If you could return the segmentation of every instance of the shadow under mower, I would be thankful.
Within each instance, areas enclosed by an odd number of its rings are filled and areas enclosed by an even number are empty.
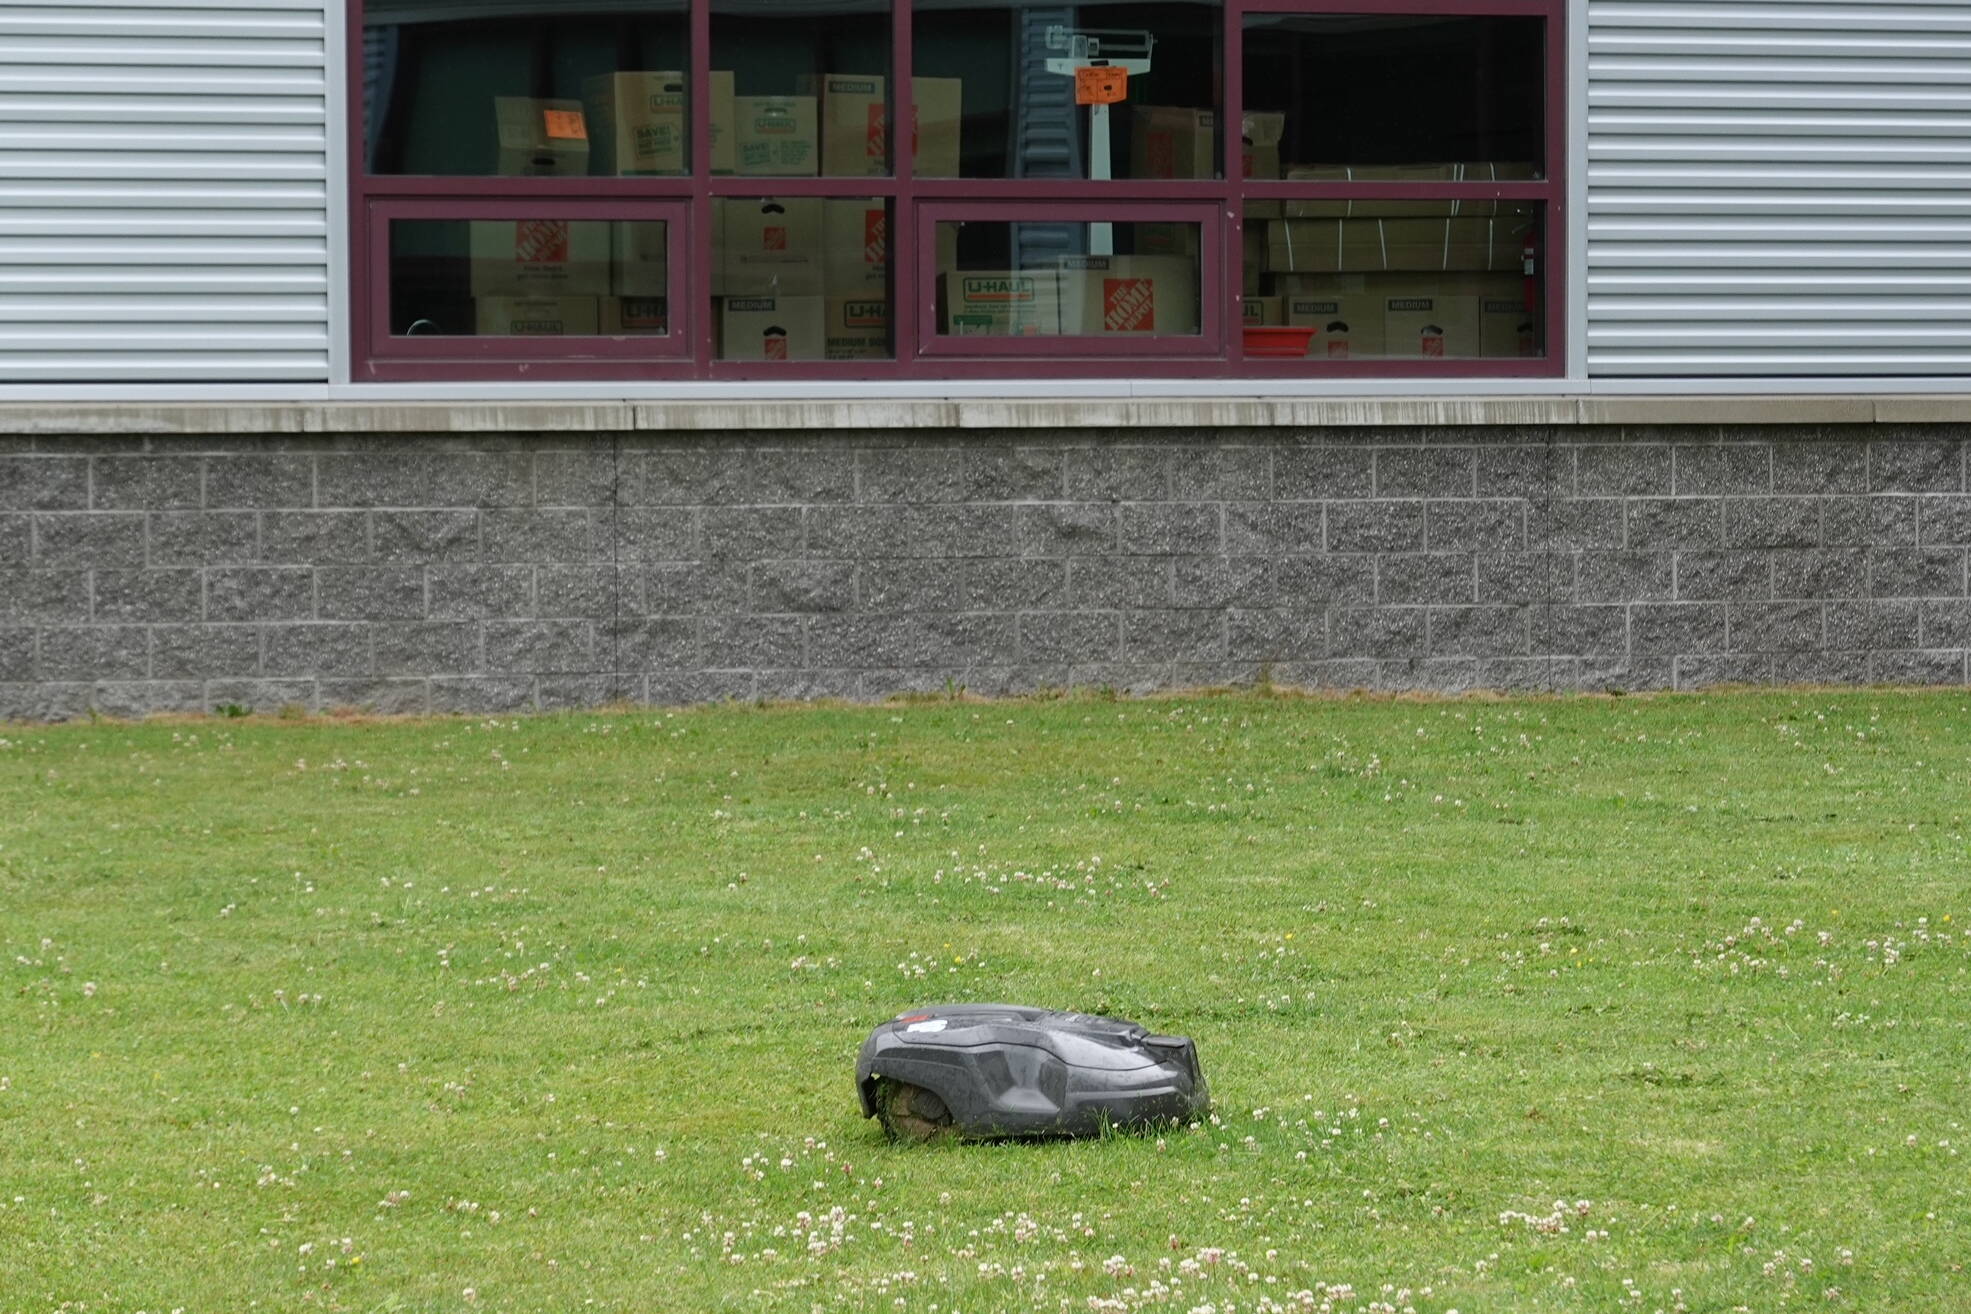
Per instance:
[[[1138,1024],[1110,1017],[1001,1004],[937,1005],[910,1011],[876,1027],[859,1051],[856,1080],[864,1117],[877,1117],[893,1141],[922,1142],[948,1138],[978,1139],[1044,1136],[1099,1136],[1106,1127],[1139,1127],[1201,1117],[1210,1105],[1194,1042],[1188,1037],[1152,1034]]]

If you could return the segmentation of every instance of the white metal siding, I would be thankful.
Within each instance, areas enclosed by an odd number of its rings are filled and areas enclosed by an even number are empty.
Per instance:
[[[43,5],[0,4],[0,381],[327,381],[329,359],[325,0],[63,0]]]
[[[1587,322],[1588,369],[1595,375],[1938,375],[1971,372],[1971,5],[1962,0],[1589,0]]]

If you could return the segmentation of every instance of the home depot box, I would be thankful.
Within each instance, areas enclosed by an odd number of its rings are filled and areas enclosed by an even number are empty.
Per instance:
[[[1059,279],[1054,270],[1024,270],[1020,271],[960,271],[939,276],[938,301],[943,332],[951,335],[1016,336],[1058,335],[1061,331]]]
[[[611,221],[610,225],[611,269],[609,290],[618,296],[661,297],[667,293],[669,260],[667,245],[668,225],[658,221]]]
[[[607,293],[610,287],[611,225],[604,221],[573,221],[564,219],[472,220],[469,227],[470,281],[474,297],[591,296]]]
[[[730,296],[821,296],[824,287],[821,252],[824,209],[819,198],[729,199],[723,207],[723,292]]]
[[[1198,333],[1197,263],[1189,258],[1174,256],[1077,255],[1060,258],[1060,299],[1061,331],[1066,334],[1175,336]]]
[[[1284,113],[1255,113],[1243,114],[1241,135],[1242,151],[1241,166],[1242,176],[1249,179],[1280,180],[1282,171],[1280,145],[1284,130]],[[1245,213],[1247,219],[1268,219],[1283,217],[1283,206],[1280,200],[1247,201]]]
[[[1285,203],[1284,212],[1286,218],[1346,217],[1359,218],[1444,217],[1459,213],[1456,201],[1443,199],[1362,198],[1358,199],[1290,200]],[[1286,180],[1305,182],[1380,182],[1413,183],[1455,181],[1458,169],[1452,164],[1416,164],[1412,165],[1362,166],[1331,165],[1295,166],[1287,170]]]
[[[1216,116],[1212,110],[1140,105],[1131,109],[1130,177],[1136,179],[1210,179],[1216,177]]]
[[[591,168],[595,174],[621,176],[677,174],[687,172],[688,99],[684,74],[676,71],[660,72],[622,71],[590,77],[583,82],[583,98],[592,135]]]
[[[1200,226],[1194,223],[1140,222],[1130,226],[1136,254],[1184,256],[1196,260],[1201,250]]]
[[[823,301],[820,296],[728,296],[721,301],[719,358],[727,360],[822,360],[824,351]]]
[[[664,335],[668,333],[668,299],[663,296],[611,296],[598,299],[599,332],[605,335]]]
[[[1245,326],[1259,327],[1264,326],[1277,326],[1286,324],[1284,296],[1248,296],[1242,299],[1242,319]]]
[[[495,171],[500,176],[567,176],[587,174],[590,148],[584,109],[581,101],[495,96],[494,103],[498,147]]]
[[[1479,321],[1479,296],[1460,291],[1447,291],[1445,282],[1378,279],[1372,284],[1383,313],[1384,355],[1400,359],[1472,357],[1480,354]]]
[[[882,198],[824,201],[823,282],[829,296],[883,295],[887,291],[889,276],[887,257],[887,209]]]
[[[1318,331],[1309,346],[1308,357],[1337,360],[1376,357],[1383,354],[1383,320],[1380,306],[1361,274],[1322,277],[1298,276],[1294,288],[1282,296],[1286,324],[1312,326]]]
[[[476,333],[482,336],[594,336],[598,329],[598,300],[592,296],[558,297],[516,297],[485,296],[474,298]]]
[[[797,84],[802,92],[817,95],[819,105],[820,172],[827,177],[883,176],[889,173],[885,79],[882,75],[826,74],[819,77],[803,77]]]
[[[1519,274],[1464,275],[1479,302],[1479,355],[1489,357],[1536,357],[1542,354],[1538,311],[1528,307],[1525,280]]]
[[[888,300],[880,294],[875,296],[827,297],[824,304],[824,357],[830,360],[889,359],[892,355],[889,338]]]
[[[737,96],[733,97],[734,135],[738,174],[742,176],[814,176],[818,170],[817,108],[814,96]]]
[[[913,77],[913,171],[917,176],[932,178],[955,178],[961,176],[962,142],[962,80],[957,78]]]
[[[830,74],[817,78],[802,78],[798,85],[801,92],[817,94],[820,103],[821,171],[825,177],[886,176],[891,172],[884,76]],[[914,77],[913,81],[912,124],[913,171],[920,176],[946,178],[959,176],[962,105],[961,79]]]

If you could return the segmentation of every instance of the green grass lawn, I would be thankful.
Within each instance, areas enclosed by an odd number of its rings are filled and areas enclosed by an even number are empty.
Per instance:
[[[785,1310],[1642,1311],[1970,1309],[1971,919],[1971,694],[1776,693],[1612,699],[1424,702],[1233,697],[690,711],[373,724],[250,720],[0,730],[0,1311]],[[1204,1125],[1099,1142],[888,1147],[851,1087],[854,1051],[870,1026],[911,1004],[996,999],[1111,1012],[1197,1037],[1218,1110]]]

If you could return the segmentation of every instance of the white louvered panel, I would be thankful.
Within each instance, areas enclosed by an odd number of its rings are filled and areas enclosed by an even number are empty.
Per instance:
[[[1971,4],[1960,0],[1664,0],[1654,3],[1589,0],[1586,355],[1596,375],[1907,375],[1971,373]]]
[[[328,370],[327,80],[324,0],[177,0],[170,4],[73,0],[69,3],[0,7],[0,381],[324,381]]]

